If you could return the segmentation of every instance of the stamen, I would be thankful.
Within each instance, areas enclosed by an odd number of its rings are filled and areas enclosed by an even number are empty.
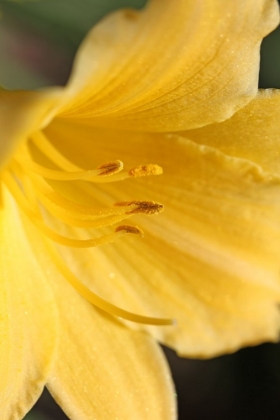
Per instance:
[[[31,176],[35,190],[42,201],[48,200],[50,204],[54,208],[60,208],[65,210],[69,216],[74,217],[72,218],[78,217],[79,219],[90,220],[97,217],[103,217],[113,215],[127,214],[128,211],[132,210],[138,206],[132,204],[132,205],[116,207],[97,208],[90,206],[81,204],[71,201],[54,191],[44,180],[34,176]]]
[[[101,165],[96,169],[100,169],[103,171],[98,175],[101,176],[110,176],[115,174],[119,172],[123,169],[123,162],[119,160],[114,161],[110,162]]]
[[[139,177],[155,175],[160,175],[163,173],[163,169],[158,165],[154,164],[149,164],[145,165],[141,165],[129,170],[128,174],[133,177]]]
[[[66,181],[81,180],[94,181],[94,178],[102,176],[111,176],[120,172],[123,168],[123,163],[119,160],[103,164],[94,170],[85,170],[77,172],[68,172],[50,169],[45,167],[30,160],[21,158],[19,163],[36,174],[44,178],[60,181]]]
[[[137,206],[137,207],[129,211],[126,213],[130,215],[140,213],[148,215],[152,215],[161,213],[165,207],[161,204],[156,202],[150,201],[152,202],[144,201],[131,201],[129,202],[125,202],[115,203],[115,206]]]
[[[109,243],[113,243],[115,240],[120,238],[125,235],[128,231],[121,230],[112,234],[106,235],[98,238],[82,240],[72,239],[61,235],[49,228],[43,223],[36,219],[32,219],[33,223],[50,239],[55,242],[61,245],[74,248],[87,248],[98,247]]]
[[[144,237],[144,232],[139,228],[135,226],[125,225],[124,225],[117,227],[115,230],[115,232],[123,232],[123,230],[126,233],[141,235],[139,236]]]
[[[141,165],[131,169],[128,171],[122,171],[121,173],[113,174],[110,178],[106,178],[102,177],[94,179],[94,182],[102,183],[113,182],[122,181],[129,178],[134,177],[141,177],[146,176],[159,175],[163,173],[163,169],[159,166],[154,164],[149,164],[145,165]]]
[[[74,164],[70,161],[53,146],[49,141],[46,136],[42,131],[38,131],[32,135],[31,139],[32,141],[40,151],[54,163],[61,168],[67,171],[82,171],[82,168]]]
[[[64,209],[55,205],[52,205],[52,202],[47,199],[46,200],[42,194],[41,200],[47,210],[53,215],[64,223],[68,225],[83,228],[94,228],[98,229],[104,227],[113,225],[121,222],[126,219],[132,216],[127,213],[123,213],[115,215],[109,216],[103,215],[105,216],[98,217],[96,216],[84,218],[83,214],[81,218],[79,214],[74,213],[74,217],[70,214],[72,213]]]
[[[98,246],[113,242],[127,234],[134,234],[144,237],[143,231],[136,226],[127,225],[123,224],[117,227],[113,233],[101,237],[82,240],[69,238],[54,231],[45,223],[38,205],[39,201],[54,216],[71,226],[87,228],[99,228],[122,222],[133,214],[143,214],[147,215],[158,214],[163,210],[163,205],[153,201],[133,201],[116,203],[114,207],[97,209],[88,205],[80,204],[79,201],[87,203],[92,196],[96,202],[95,191],[89,183],[94,182],[102,183],[119,181],[133,177],[139,177],[162,174],[162,168],[154,164],[141,165],[123,172],[123,163],[119,160],[114,161],[103,164],[93,170],[85,170],[69,160],[54,147],[42,132],[36,132],[31,139],[35,147],[60,169],[51,169],[43,166],[33,161],[28,145],[24,145],[10,165],[10,171],[5,171],[2,178],[20,208],[30,220],[43,234],[42,236],[48,247],[51,258],[66,280],[86,299],[97,307],[113,315],[138,323],[154,325],[174,325],[174,320],[142,316],[122,309],[101,298],[89,289],[70,271],[49,240],[64,246],[79,248],[86,248]],[[73,183],[71,187],[77,188],[73,196],[77,199],[77,203],[67,199],[56,191],[57,186],[51,187],[44,178],[57,181],[88,181]],[[20,187],[16,181],[15,177],[19,177]]]
[[[74,164],[67,159],[50,143],[45,134],[40,131],[32,135],[31,139],[38,149],[53,162],[58,166],[67,171],[82,171],[82,168]],[[126,179],[130,177],[140,177],[154,175],[161,175],[163,172],[162,168],[156,164],[147,164],[145,165],[140,165],[136,167],[131,169],[127,172],[123,172],[122,175],[118,174],[118,176],[113,179],[110,179],[110,181],[118,181]],[[99,182],[106,182],[104,178],[101,178]]]
[[[79,248],[87,248],[100,246],[109,243],[111,243],[128,233],[136,233],[136,228],[127,226],[126,229],[120,229],[115,231],[115,233],[104,236],[94,239],[81,240],[73,239],[63,236],[57,233],[48,227],[38,216],[35,212],[31,210],[23,194],[19,188],[16,182],[10,174],[7,172],[3,174],[3,180],[13,196],[19,206],[29,218],[36,226],[42,233],[55,242],[65,246]],[[138,229],[139,236],[142,232]]]
[[[104,311],[114,316],[120,317],[127,320],[143,324],[162,326],[174,325],[175,323],[173,319],[158,318],[148,317],[132,313],[128,311],[122,309],[114,305],[103,299],[87,288],[69,269],[64,263],[59,256],[50,243],[46,241],[51,257],[53,261],[64,277],[75,289],[78,293],[90,302],[95,306]]]
[[[94,214],[86,214],[76,211],[72,211],[66,203],[66,208],[59,205],[53,202],[52,199],[38,190],[37,193],[40,199],[48,211],[63,222],[69,225],[84,228],[99,228],[112,225],[120,222],[130,217],[134,214],[140,213],[150,215],[160,213],[163,209],[163,205],[153,202],[146,202],[136,201],[120,203],[115,204],[121,209],[114,212],[114,208],[99,209],[97,214],[97,209],[93,209]]]

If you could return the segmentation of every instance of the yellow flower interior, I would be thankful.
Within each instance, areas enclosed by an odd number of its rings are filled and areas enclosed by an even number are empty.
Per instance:
[[[111,207],[103,208],[97,208],[70,200],[59,193],[49,181],[55,181],[70,182],[78,180],[83,180],[83,192],[85,196],[93,194],[90,183],[103,183],[120,181],[130,177],[138,177],[162,174],[162,168],[155,164],[141,165],[128,171],[123,171],[123,163],[119,160],[105,163],[92,170],[84,170],[70,161],[51,144],[43,132],[35,132],[27,143],[22,144],[4,172],[2,176],[3,181],[16,201],[19,207],[38,229],[41,232],[52,260],[64,277],[80,294],[97,307],[113,315],[121,317],[134,322],[157,325],[170,325],[174,323],[171,319],[156,318],[143,316],[126,311],[106,301],[87,288],[70,270],[54,247],[52,242],[68,247],[83,248],[95,247],[113,242],[127,234],[144,235],[140,228],[126,224],[122,224],[116,227],[113,233],[89,239],[74,239],[61,235],[47,225],[42,214],[46,211],[57,219],[68,225],[86,229],[107,227],[122,222],[135,214],[140,213],[148,215],[160,213],[164,208],[160,203],[144,201],[134,201],[117,203]],[[35,147],[56,169],[49,168],[35,161],[32,151]]]

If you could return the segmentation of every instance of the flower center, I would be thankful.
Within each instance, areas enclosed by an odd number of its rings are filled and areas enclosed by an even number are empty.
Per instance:
[[[142,230],[138,227],[121,223],[136,214],[152,215],[160,213],[163,209],[162,204],[151,201],[132,201],[115,203],[112,207],[99,208],[67,198],[55,187],[55,182],[70,184],[72,191],[76,188],[75,181],[83,181],[80,192],[85,199],[94,194],[92,184],[114,182],[130,178],[162,174],[162,168],[155,164],[141,165],[124,172],[123,163],[119,160],[105,163],[92,170],[84,170],[70,161],[53,146],[42,132],[36,132],[31,138],[28,143],[22,144],[3,175],[3,180],[20,208],[37,228],[41,232],[53,261],[66,280],[84,297],[96,306],[112,315],[118,316],[135,322],[156,325],[169,325],[174,322],[169,319],[153,318],[131,313],[116,306],[103,299],[87,288],[72,272],[60,256],[55,248],[54,243],[73,248],[86,248],[99,246],[113,242],[127,234],[143,236]],[[75,227],[87,229],[108,227],[120,223],[113,232],[96,238],[84,239],[74,239],[61,235],[50,227],[45,221],[44,215],[46,211],[51,215],[65,224]],[[54,169],[42,165],[34,159],[34,148],[47,160]]]

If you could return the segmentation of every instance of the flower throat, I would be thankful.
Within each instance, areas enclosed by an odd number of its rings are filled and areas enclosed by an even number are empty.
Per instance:
[[[171,319],[154,318],[131,313],[112,304],[97,295],[84,285],[72,272],[60,256],[55,248],[54,243],[73,248],[86,248],[95,247],[110,243],[128,234],[143,236],[143,231],[139,228],[123,222],[136,214],[152,215],[160,213],[163,209],[162,204],[151,201],[132,201],[115,203],[112,207],[98,208],[70,200],[57,191],[52,181],[72,182],[74,188],[75,181],[84,181],[80,187],[85,198],[94,195],[92,184],[101,183],[115,182],[130,178],[162,174],[162,168],[155,164],[141,165],[124,172],[122,161],[118,160],[102,164],[93,170],[84,170],[69,160],[52,145],[43,132],[34,133],[28,143],[22,144],[2,176],[3,181],[21,209],[41,233],[53,262],[68,282],[85,298],[97,307],[111,314],[134,322],[155,325],[170,325],[174,323]],[[119,224],[112,233],[94,238],[82,240],[69,238],[58,233],[47,225],[44,219],[42,210],[46,210],[53,216],[65,224],[70,226],[87,229],[97,229]],[[56,169],[51,169],[36,162],[30,150],[35,147]]]

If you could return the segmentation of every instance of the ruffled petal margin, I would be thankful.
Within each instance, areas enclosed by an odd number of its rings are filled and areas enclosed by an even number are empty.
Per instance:
[[[209,125],[200,129],[186,131],[179,134],[200,144],[216,148],[228,155],[248,160],[260,166],[267,174],[267,176],[276,176],[280,178],[280,90],[271,89],[260,90],[256,98],[230,118],[222,123]]]

